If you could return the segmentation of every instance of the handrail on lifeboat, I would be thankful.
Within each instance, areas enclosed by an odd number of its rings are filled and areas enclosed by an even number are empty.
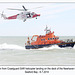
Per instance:
[[[34,37],[38,37],[38,35],[33,35],[31,39],[32,41]]]

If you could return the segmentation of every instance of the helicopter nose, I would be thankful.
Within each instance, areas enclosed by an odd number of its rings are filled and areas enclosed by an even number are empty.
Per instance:
[[[33,15],[33,18],[39,16],[40,16],[40,14],[37,14]]]
[[[40,14],[37,14],[37,16],[40,16]]]

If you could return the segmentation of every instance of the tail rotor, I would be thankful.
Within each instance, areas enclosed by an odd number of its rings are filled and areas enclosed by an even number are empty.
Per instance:
[[[2,18],[4,14],[3,15],[4,11],[2,11],[1,15],[1,19]]]
[[[2,18],[6,19],[6,17],[3,13],[5,12],[3,11],[2,11],[1,16],[1,18],[4,17]]]

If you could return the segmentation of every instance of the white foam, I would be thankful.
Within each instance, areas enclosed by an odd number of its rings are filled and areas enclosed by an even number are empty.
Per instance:
[[[73,48],[74,50],[75,48],[75,44]]]
[[[25,48],[24,47],[12,44],[2,43],[4,44],[0,44],[0,49],[3,50],[12,49],[10,50],[17,49],[22,50],[20,49],[24,50]]]
[[[63,48],[58,47],[58,45],[53,45],[49,47],[46,47],[38,49],[39,50],[47,50],[58,49],[65,49]]]

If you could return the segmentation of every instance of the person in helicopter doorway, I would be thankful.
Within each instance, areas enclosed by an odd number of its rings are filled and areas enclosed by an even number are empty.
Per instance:
[[[30,41],[28,36],[27,46],[28,45],[30,45]]]

